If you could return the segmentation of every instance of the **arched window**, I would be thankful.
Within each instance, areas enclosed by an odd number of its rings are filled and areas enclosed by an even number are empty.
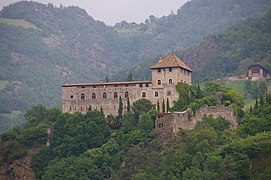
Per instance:
[[[159,85],[161,85],[161,80],[158,80],[157,83]]]
[[[142,98],[145,98],[146,96],[146,92],[142,92]]]
[[[85,95],[83,94],[81,94],[81,99],[84,100],[85,99]]]
[[[155,93],[155,97],[159,97],[157,96],[159,95],[157,91]]]
[[[92,99],[96,99],[96,94],[94,93],[92,93]]]
[[[125,92],[125,98],[128,98],[129,94],[128,92]]]
[[[118,98],[118,93],[116,92],[115,91],[114,96],[115,99]]]
[[[107,94],[105,93],[103,93],[103,99],[106,99],[107,98]]]
[[[172,79],[169,79],[169,84],[172,84]]]

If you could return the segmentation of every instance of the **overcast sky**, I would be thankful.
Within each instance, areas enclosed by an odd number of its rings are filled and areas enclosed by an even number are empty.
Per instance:
[[[86,10],[90,16],[92,16],[94,19],[102,21],[109,25],[114,25],[114,24],[123,20],[127,20],[129,22],[136,22],[138,23],[146,21],[144,20],[150,16],[148,15],[153,15],[157,17],[161,17],[164,15],[169,15],[172,9],[176,14],[176,10],[180,8],[187,0],[76,0],[33,0],[39,2],[46,4],[52,3],[58,7],[61,2],[64,6],[73,5],[78,6]],[[0,0],[0,10],[4,6],[6,6],[13,2],[16,2],[20,0]]]

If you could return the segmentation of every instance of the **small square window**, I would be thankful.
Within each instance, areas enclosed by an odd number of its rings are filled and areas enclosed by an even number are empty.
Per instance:
[[[161,71],[161,69],[158,69],[159,74]]]
[[[169,68],[169,72],[172,72],[172,68]]]
[[[139,84],[139,87],[143,87],[143,85],[141,84]]]
[[[146,84],[146,87],[149,87],[149,84]]]
[[[70,98],[73,99],[73,95],[71,95]]]

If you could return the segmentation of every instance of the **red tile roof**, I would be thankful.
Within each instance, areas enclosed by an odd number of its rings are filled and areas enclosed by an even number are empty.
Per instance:
[[[192,70],[185,64],[174,54],[171,54],[169,55],[160,61],[156,64],[151,67],[151,69],[167,68],[170,67],[179,67],[187,70],[192,72]]]

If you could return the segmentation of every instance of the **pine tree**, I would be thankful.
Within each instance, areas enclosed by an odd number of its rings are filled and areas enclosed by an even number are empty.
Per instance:
[[[132,72],[130,70],[130,72],[127,79],[129,81],[133,81]]]
[[[198,82],[197,91],[197,98],[202,98],[202,92],[199,84]]]
[[[168,112],[170,108],[169,105],[169,101],[167,97],[166,106],[166,112]]]
[[[160,113],[160,104],[158,99],[157,102],[157,109]]]
[[[102,106],[100,107],[100,111],[103,115],[104,114]]]
[[[259,102],[260,106],[263,106],[264,104],[264,100],[262,95],[260,95],[260,101]]]
[[[88,110],[88,111],[92,111],[92,108],[90,104]]]
[[[162,113],[165,113],[165,103],[163,99],[162,104]]]
[[[123,104],[121,96],[119,98],[119,106],[118,113],[119,117],[121,117],[123,112]]]
[[[253,109],[257,109],[259,105],[258,106],[258,101],[256,97],[256,99],[255,108]]]
[[[249,112],[251,113],[253,110],[250,104]]]
[[[105,81],[108,82],[110,81],[108,75],[106,75]]]
[[[127,98],[127,110],[129,113],[131,108],[130,105],[129,95]]]

